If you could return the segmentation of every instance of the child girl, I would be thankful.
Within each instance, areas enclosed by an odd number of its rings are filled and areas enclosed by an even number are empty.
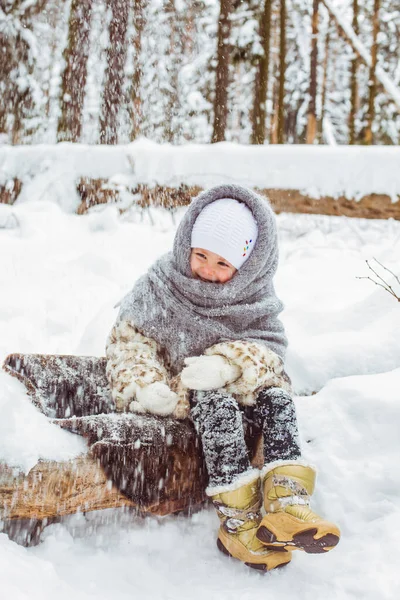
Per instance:
[[[310,553],[326,552],[337,544],[340,534],[337,527],[321,518],[308,507],[314,489],[315,471],[301,459],[295,410],[290,385],[283,363],[287,343],[282,324],[278,318],[283,306],[275,294],[273,280],[278,261],[277,233],[274,215],[267,200],[244,188],[234,185],[222,185],[203,192],[192,202],[178,228],[172,252],[162,256],[136,284],[130,293],[123,299],[118,317],[107,344],[107,372],[118,411],[150,412],[159,415],[190,416],[201,438],[209,480],[207,491],[216,509],[221,523],[217,543],[220,550],[257,569],[268,570],[287,564],[291,559],[291,551],[298,548]],[[265,466],[261,471],[251,467],[244,436],[245,423],[257,425],[263,432]],[[261,514],[263,492],[265,516]]]

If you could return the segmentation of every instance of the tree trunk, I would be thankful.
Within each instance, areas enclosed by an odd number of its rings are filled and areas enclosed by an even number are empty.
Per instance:
[[[122,101],[124,75],[127,51],[127,30],[130,4],[130,0],[108,0],[112,15],[109,30],[109,44],[107,52],[107,65],[102,100],[102,105],[100,121],[100,144],[118,144],[118,119],[119,111]]]
[[[310,63],[310,81],[309,94],[310,98],[309,103],[306,139],[306,143],[310,144],[314,143],[317,132],[317,119],[316,108],[317,86],[318,47],[318,20],[319,0],[313,0],[312,27],[311,52]]]
[[[325,41],[325,47],[323,67],[322,95],[321,98],[321,114],[319,124],[319,137],[323,136],[322,135],[323,129],[323,123],[325,115],[326,109],[327,88],[328,76],[329,55],[330,45],[330,30],[328,26]]]
[[[373,40],[371,50],[371,65],[369,73],[369,80],[368,84],[369,90],[369,95],[367,119],[367,125],[365,133],[365,144],[373,144],[373,134],[372,130],[375,113],[376,80],[377,50],[378,46],[377,43],[377,39],[379,31],[379,18],[380,0],[374,0],[373,29]]]
[[[227,122],[228,106],[228,87],[229,83],[230,49],[229,39],[231,32],[231,15],[233,7],[233,0],[220,0],[220,12],[218,26],[217,65],[216,69],[215,88],[214,111],[214,119],[212,139],[212,143],[220,142],[225,140]]]
[[[92,12],[92,0],[72,0],[69,23],[68,43],[63,55],[65,66],[62,78],[60,97],[60,107],[61,111],[57,128],[57,141],[79,142],[81,136],[83,107],[87,74],[87,65],[89,53],[89,41]]]
[[[177,121],[179,100],[179,73],[182,56],[182,45],[183,41],[181,28],[180,17],[174,0],[165,0],[164,11],[168,19],[169,37],[169,50],[168,87],[166,91],[167,103],[166,101],[164,134],[165,140],[170,143],[174,143],[178,133],[179,125]]]
[[[42,116],[36,110],[35,87],[32,83],[37,54],[32,50],[39,41],[34,30],[34,20],[45,8],[48,0],[37,0],[33,2],[1,2],[0,10],[1,14],[0,20],[5,26],[0,26],[0,134],[9,135],[12,144],[22,143],[24,136],[29,134],[26,124],[30,117],[36,117],[36,124]]]
[[[44,91],[44,93],[46,100],[44,111],[46,120],[49,120],[52,101],[50,93],[52,80],[54,72],[57,72],[58,77],[58,68],[59,64],[57,60],[58,56],[57,53],[59,42],[59,34],[60,28],[64,24],[63,13],[58,4],[51,2],[49,7],[47,9],[47,19],[52,32],[49,51],[50,51],[50,63],[49,72]]]
[[[266,107],[269,73],[270,37],[271,29],[271,6],[272,0],[265,0],[264,8],[260,22],[260,36],[263,49],[263,54],[258,61],[255,80],[254,98],[253,119],[252,144],[264,144],[266,133]]]
[[[278,111],[277,136],[278,144],[283,144],[284,142],[285,121],[284,104],[285,89],[286,53],[286,0],[281,0],[280,7],[280,59],[279,82]]]
[[[142,119],[142,105],[140,91],[141,83],[143,72],[141,60],[142,36],[146,21],[145,11],[147,6],[147,0],[135,0],[134,9],[134,16],[135,34],[132,42],[134,49],[134,58],[135,64],[132,76],[129,104],[129,112],[131,125],[130,136],[130,140],[133,141],[139,136]]]
[[[358,107],[358,92],[357,75],[359,59],[355,52],[351,65],[351,103],[349,119],[349,145],[355,145],[355,120]],[[358,17],[358,0],[353,0],[353,17],[352,26],[355,33],[357,36],[359,34]]]
[[[271,93],[272,113],[270,121],[270,128],[269,133],[270,143],[274,144],[278,143],[278,115],[279,93],[279,81],[278,77],[279,63],[279,51],[278,47],[279,37],[279,17],[277,13],[278,12],[275,8],[271,15],[271,46],[272,50],[271,54],[272,66],[272,78]]]

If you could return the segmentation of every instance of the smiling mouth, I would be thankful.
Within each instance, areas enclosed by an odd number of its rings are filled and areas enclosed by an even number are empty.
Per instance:
[[[197,275],[197,278],[204,282],[209,283],[217,283],[217,280],[213,280],[207,279],[204,278],[199,275]]]

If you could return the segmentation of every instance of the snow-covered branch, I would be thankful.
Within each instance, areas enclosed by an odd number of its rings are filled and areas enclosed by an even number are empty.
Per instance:
[[[321,0],[335,21],[350,43],[354,50],[360,57],[368,67],[371,67],[371,57],[367,49],[359,38],[355,33],[350,23],[346,22],[338,12],[330,0]],[[400,90],[390,79],[386,72],[377,64],[376,71],[376,76],[386,91],[394,101],[400,111]]]

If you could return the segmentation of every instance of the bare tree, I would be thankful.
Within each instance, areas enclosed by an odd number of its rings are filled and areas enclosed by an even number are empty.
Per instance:
[[[233,0],[220,0],[220,12],[218,24],[218,33],[217,62],[215,84],[214,111],[214,119],[212,139],[212,143],[224,141],[227,123],[228,105],[229,68],[230,62],[230,48],[229,39],[231,31],[231,16],[233,9]]]
[[[321,113],[319,123],[319,137],[323,136],[322,135],[323,129],[323,125],[326,109],[327,88],[328,80],[328,68],[329,62],[330,42],[331,32],[329,23],[325,39],[324,57],[323,64],[322,90],[321,97]]]
[[[63,141],[78,142],[81,136],[83,107],[85,94],[85,87],[87,75],[87,64],[89,53],[89,40],[92,11],[92,0],[72,0],[70,11],[68,35],[68,42],[63,55],[65,66],[62,77],[62,82],[60,96],[60,105],[61,113],[58,121],[57,132],[57,141]]]
[[[359,62],[359,58],[355,52],[351,64],[351,104],[349,118],[349,144],[351,145],[355,144],[355,119],[358,107],[358,92],[357,75]],[[359,35],[358,12],[359,8],[358,4],[358,0],[353,0],[353,15],[352,26],[354,31],[357,36]]]
[[[280,8],[276,9],[275,7],[271,12],[271,36],[270,53],[272,65],[271,87],[272,113],[270,121],[270,128],[269,135],[271,144],[275,144],[278,143],[278,135],[279,91],[279,40],[280,36],[279,27],[280,27],[279,16]]]
[[[309,98],[308,118],[306,138],[306,143],[311,145],[314,141],[317,133],[317,119],[316,108],[317,86],[318,45],[318,20],[319,0],[313,0],[312,25],[311,53],[310,62],[310,77]]]
[[[134,19],[135,33],[132,42],[134,50],[134,65],[130,89],[128,110],[130,118],[130,141],[136,140],[140,132],[140,127],[142,119],[142,112],[140,90],[143,72],[141,59],[142,41],[142,36],[146,21],[146,16],[145,12],[148,4],[148,0],[134,0]]]
[[[12,144],[17,144],[23,141],[24,134],[29,133],[29,123],[30,117],[35,116],[37,83],[34,77],[34,68],[36,59],[34,47],[36,43],[32,29],[34,17],[44,10],[48,0],[32,0],[31,2],[0,0],[0,10],[3,17],[0,21],[0,48],[1,52],[0,69],[0,133],[9,136]]]
[[[285,127],[284,116],[285,118],[284,109],[285,81],[286,61],[286,0],[281,0],[280,5],[280,56],[279,83],[278,106],[278,115],[277,132],[278,144],[284,144],[284,135]]]
[[[369,95],[367,119],[367,125],[365,133],[365,144],[373,144],[373,134],[372,129],[375,113],[376,80],[377,50],[377,41],[379,30],[379,18],[380,0],[374,0],[373,27],[373,38],[371,50],[371,64],[369,74],[369,80],[368,84],[369,90]]]
[[[111,20],[109,30],[109,44],[107,52],[107,64],[102,99],[102,105],[100,121],[100,143],[105,144],[118,144],[118,116],[122,101],[124,74],[127,52],[127,32],[130,4],[130,0],[107,0],[111,11]]]
[[[177,135],[179,127],[177,120],[177,110],[179,103],[179,71],[181,63],[182,53],[182,47],[184,36],[180,15],[176,5],[175,0],[165,0],[164,7],[164,12],[165,18],[168,23],[169,43],[168,87],[166,91],[165,121],[164,134],[166,141],[173,143]]]
[[[263,144],[266,136],[266,105],[269,75],[270,36],[271,32],[271,8],[272,0],[265,0],[263,12],[261,14],[259,30],[261,42],[263,49],[263,53],[258,59],[255,79],[254,100],[254,104],[252,120],[252,144]]]

